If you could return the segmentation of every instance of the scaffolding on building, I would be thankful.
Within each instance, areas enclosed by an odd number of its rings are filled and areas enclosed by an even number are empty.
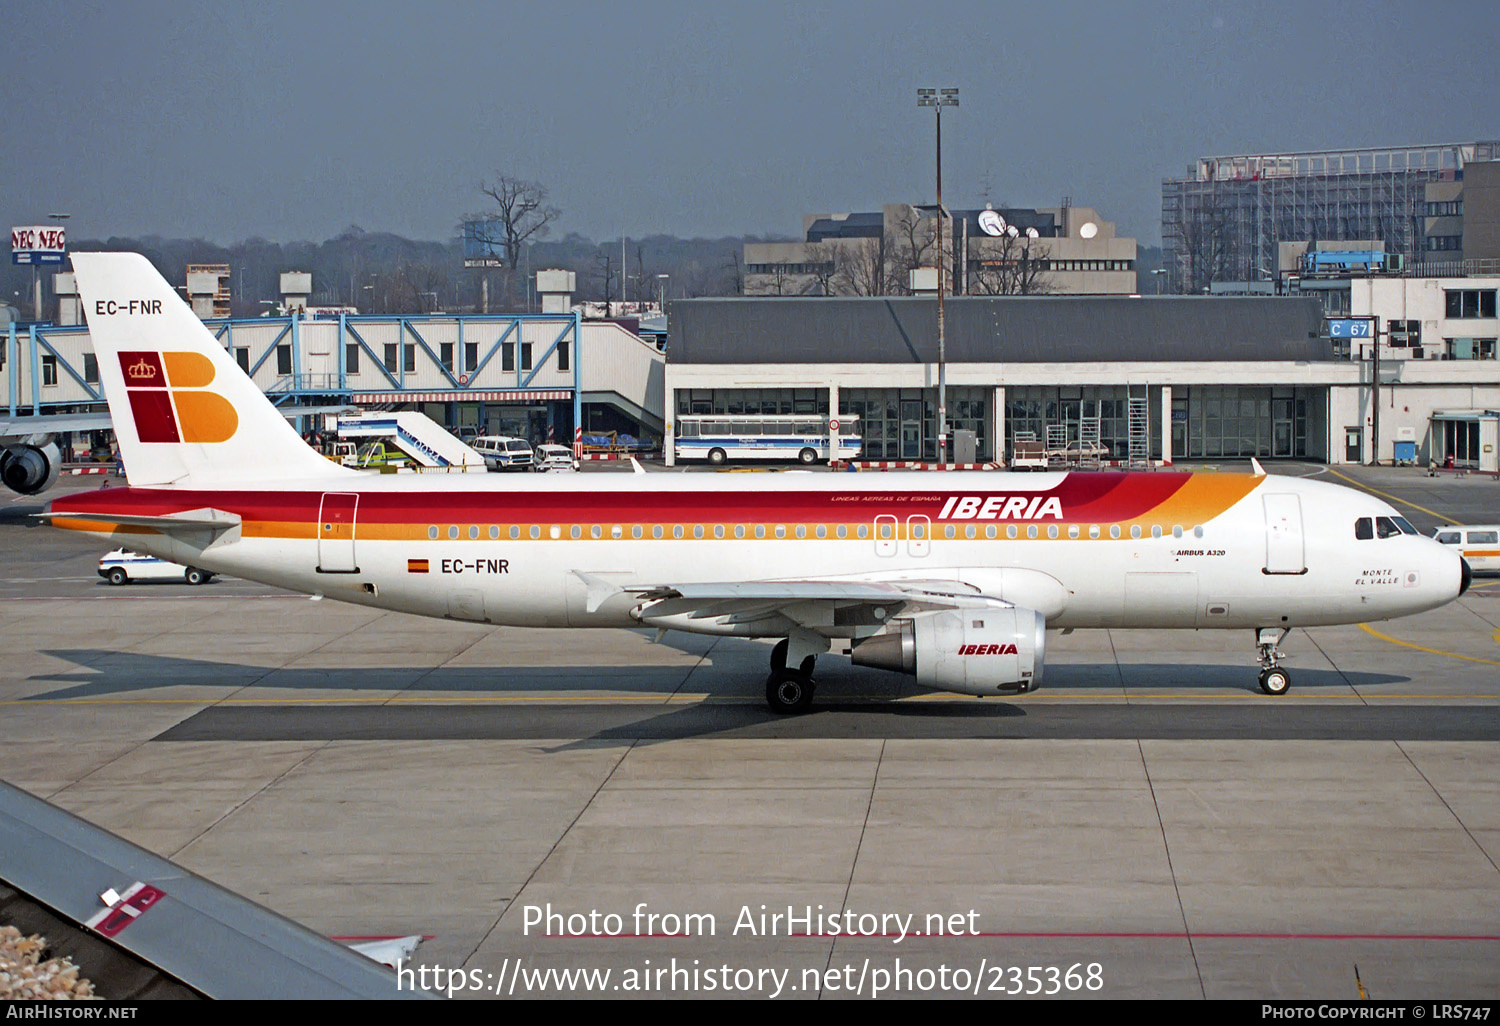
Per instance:
[[[1383,243],[1386,252],[1400,254],[1412,265],[1426,258],[1426,187],[1430,182],[1455,181],[1468,162],[1500,159],[1500,141],[1472,143],[1200,158],[1185,178],[1162,180],[1162,228],[1165,268],[1174,292],[1200,292],[1213,282],[1265,280],[1275,276],[1280,242],[1367,240]]]
[[[1130,385],[1127,397],[1127,442],[1128,446],[1127,461],[1130,467],[1151,467],[1151,447],[1149,397],[1134,395],[1135,387]]]

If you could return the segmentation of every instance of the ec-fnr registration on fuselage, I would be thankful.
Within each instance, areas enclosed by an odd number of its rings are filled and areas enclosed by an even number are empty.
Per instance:
[[[130,254],[74,254],[73,261],[130,485],[56,500],[48,515],[56,527],[93,533],[158,557],[309,594],[409,613],[484,623],[582,629],[638,626],[774,640],[766,696],[776,711],[800,711],[812,701],[815,659],[837,645],[858,664],[914,674],[921,685],[981,696],[1032,691],[1042,681],[1046,627],[1239,629],[1254,633],[1263,691],[1282,694],[1291,682],[1277,646],[1292,628],[1383,620],[1437,607],[1459,596],[1471,580],[1467,564],[1373,497],[1331,484],[1267,475],[1151,473],[787,475],[589,475],[565,477],[370,475],[336,466],[308,447],[144,258]]]

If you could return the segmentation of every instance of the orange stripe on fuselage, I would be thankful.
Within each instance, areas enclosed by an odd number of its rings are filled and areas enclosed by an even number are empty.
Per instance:
[[[1266,478],[1257,476],[1207,474],[1192,474],[1183,487],[1159,505],[1147,511],[1133,522],[1142,524],[1153,523],[1192,526],[1203,524],[1222,514],[1258,487]]]

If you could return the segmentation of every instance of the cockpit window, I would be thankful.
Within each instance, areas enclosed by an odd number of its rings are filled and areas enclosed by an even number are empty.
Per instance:
[[[1368,540],[1374,537],[1372,520],[1367,517],[1357,519],[1355,526],[1355,535],[1357,540]]]
[[[1392,518],[1400,529],[1402,533],[1410,535],[1419,535],[1419,533],[1413,525],[1403,517]]]
[[[1393,519],[1389,517],[1381,516],[1376,519],[1376,528],[1377,536],[1382,539],[1398,536],[1402,533],[1400,528]]]

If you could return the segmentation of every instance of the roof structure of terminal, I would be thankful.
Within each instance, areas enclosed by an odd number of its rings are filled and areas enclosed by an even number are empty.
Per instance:
[[[1333,360],[1332,342],[1322,336],[1323,309],[1316,298],[1218,297],[1050,296],[1042,297],[949,297],[944,312],[947,362],[1000,363],[1298,361]],[[692,299],[670,303],[671,332],[667,359],[674,364],[855,364],[934,363],[937,359],[937,299],[926,297],[761,297]]]

